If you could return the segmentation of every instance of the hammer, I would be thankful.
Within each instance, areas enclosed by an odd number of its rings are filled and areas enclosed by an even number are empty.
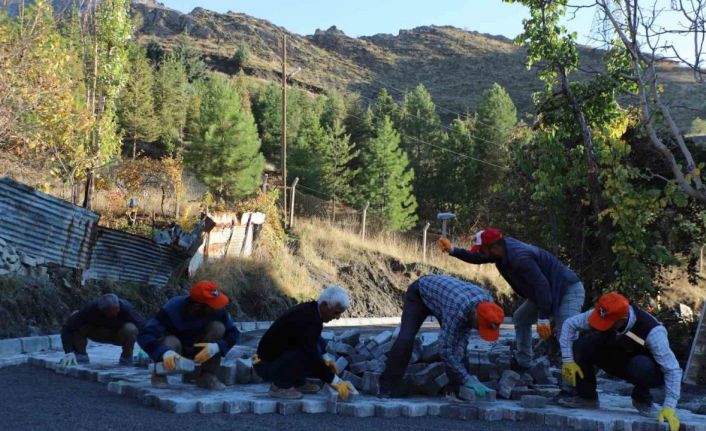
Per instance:
[[[447,236],[447,224],[450,220],[454,220],[456,217],[455,213],[446,212],[442,212],[437,214],[437,220],[442,222],[442,236],[445,237]]]

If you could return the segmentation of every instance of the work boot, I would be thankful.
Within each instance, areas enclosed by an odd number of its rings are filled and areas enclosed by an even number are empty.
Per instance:
[[[296,390],[302,393],[303,394],[308,394],[315,393],[319,392],[321,388],[317,385],[313,383],[304,383],[306,384],[297,387]]]
[[[83,364],[87,364],[91,362],[90,361],[88,354],[87,356],[87,353],[75,353],[75,355],[77,363]]]
[[[519,364],[515,357],[512,357],[511,360],[510,365],[510,369],[520,374],[521,375],[524,373],[529,371],[531,367],[527,367]]]
[[[659,409],[651,400],[639,400],[632,397],[632,403],[633,407],[637,410],[639,415],[646,417],[653,418],[657,417]]]
[[[168,383],[167,376],[165,375],[159,375],[155,373],[153,373],[151,377],[151,385],[156,388],[166,388],[170,385]]]
[[[122,366],[133,366],[134,364],[133,357],[131,356],[121,356],[119,360],[119,365]]]
[[[289,399],[299,399],[303,396],[301,392],[294,388],[279,388],[273,383],[270,388],[269,393],[268,391],[269,396],[276,398]]]
[[[597,409],[601,406],[598,399],[589,399],[583,398],[579,396],[574,396],[572,397],[566,397],[560,398],[556,401],[559,405],[567,408],[588,409]]]
[[[197,386],[208,390],[219,391],[225,390],[225,386],[217,377],[217,376],[211,373],[201,373],[196,379],[196,384]]]

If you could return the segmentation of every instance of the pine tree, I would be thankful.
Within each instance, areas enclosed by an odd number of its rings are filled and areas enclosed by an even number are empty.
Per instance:
[[[340,94],[333,92],[326,97],[323,106],[323,110],[321,116],[321,123],[323,127],[329,129],[333,128],[336,122],[342,122],[346,115],[346,109],[344,99]]]
[[[448,151],[441,150],[439,167],[435,184],[439,194],[439,198],[441,202],[440,209],[446,208],[452,211],[456,211],[465,204],[465,200],[469,194],[475,187],[475,183],[469,179],[470,170],[476,166],[470,159],[459,156],[459,154],[471,154],[474,142],[469,129],[467,122],[460,119],[455,119],[450,126],[444,140],[444,146]]]
[[[264,159],[260,151],[261,144],[252,114],[243,110],[241,96],[229,79],[223,75],[210,72],[205,79],[197,85],[201,98],[200,121],[201,136],[191,147],[187,155],[187,160],[191,168],[199,177],[218,197],[231,200],[244,197],[254,192],[259,186],[264,165]]]
[[[436,108],[430,94],[421,83],[413,91],[408,92],[405,96],[400,115],[401,145],[409,156],[415,175],[414,188],[420,203],[420,213],[423,217],[430,218],[435,214],[438,201],[438,197],[434,188],[434,180],[437,174],[440,154],[440,150],[436,149],[431,145],[437,145],[442,139],[440,118],[436,112]]]
[[[165,52],[160,43],[156,39],[151,39],[146,46],[146,56],[150,61],[154,67],[159,66],[162,62],[165,56]]]
[[[272,83],[259,91],[259,93],[253,107],[253,113],[256,119],[262,142],[262,152],[268,160],[279,162],[281,142],[281,127],[282,95],[280,86]],[[302,118],[302,114],[300,104],[301,92],[295,88],[291,88],[288,92],[287,101],[287,144],[290,145],[295,141]]]
[[[296,139],[291,146],[288,158],[288,184],[290,184],[295,177],[299,178],[301,183],[307,187],[319,190],[321,187],[321,170],[320,151],[326,146],[328,137],[326,132],[320,123],[320,117],[314,109],[306,109],[303,115],[301,125]]]
[[[153,142],[159,135],[155,114],[153,94],[154,78],[152,69],[145,55],[145,50],[135,45],[131,45],[129,55],[129,66],[128,73],[131,78],[127,81],[120,94],[117,103],[117,108],[119,123],[123,132],[123,141],[130,144],[133,160],[136,156],[137,142]]]
[[[162,63],[155,77],[155,106],[160,130],[158,136],[169,152],[175,152],[183,140],[183,136],[186,120],[187,106],[184,102],[188,95],[188,84],[185,69],[181,61],[171,54]]]
[[[491,188],[499,184],[504,174],[503,167],[509,164],[509,147],[512,137],[512,133],[517,121],[516,109],[510,97],[503,87],[496,83],[484,92],[475,117],[472,132],[474,143],[472,155],[475,159],[483,160],[488,163],[475,161],[470,174],[475,185],[474,192],[467,198],[477,200],[491,192]],[[493,166],[488,164],[489,162],[500,167]]]
[[[349,201],[352,197],[353,188],[352,185],[359,170],[350,168],[351,161],[359,154],[354,143],[350,142],[350,135],[345,133],[345,128],[339,120],[335,120],[332,128],[327,129],[327,141],[319,153],[321,177],[321,187],[324,192],[337,198]]]
[[[203,77],[206,72],[206,66],[200,55],[199,51],[195,45],[193,39],[186,33],[182,33],[178,39],[178,43],[173,52],[173,56],[183,64],[187,79],[189,82],[193,82]]]
[[[400,106],[389,94],[387,90],[383,88],[378,95],[372,107],[372,113],[375,121],[374,127],[377,128],[386,116],[391,120],[396,127],[398,127],[400,119]]]
[[[405,231],[413,227],[417,219],[416,212],[417,204],[413,191],[414,172],[410,167],[409,159],[403,150],[399,147],[400,139],[399,135],[394,129],[390,118],[384,118],[374,136],[368,144],[363,157],[365,161],[364,169],[361,173],[362,180],[361,193],[363,200],[370,202],[372,209],[380,212],[386,229],[392,231]]]

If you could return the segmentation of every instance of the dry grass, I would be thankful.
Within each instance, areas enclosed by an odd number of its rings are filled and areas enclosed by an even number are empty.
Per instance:
[[[322,269],[330,269],[330,260],[323,259],[323,255],[341,260],[354,260],[359,257],[363,250],[388,256],[396,259],[405,264],[422,263],[422,247],[421,240],[414,241],[399,234],[385,233],[372,234],[363,240],[357,231],[332,225],[329,221],[311,219],[307,220],[298,220],[295,231],[302,239],[301,252],[307,253],[307,247],[315,246],[318,250],[319,256],[312,258],[310,262],[323,261]],[[437,268],[448,274],[475,281],[486,286],[492,286],[500,294],[511,294],[510,288],[493,265],[472,265],[451,257],[439,251],[435,242],[428,240],[426,264]]]

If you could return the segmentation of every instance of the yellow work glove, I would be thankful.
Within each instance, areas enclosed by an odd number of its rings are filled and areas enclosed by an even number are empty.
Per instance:
[[[164,366],[168,371],[172,371],[176,370],[177,366],[177,360],[181,359],[181,356],[177,353],[171,350],[169,350],[163,354],[162,358],[162,362]]]
[[[670,431],[678,431],[680,427],[680,422],[675,412],[674,408],[663,407],[660,411],[658,415],[658,419],[659,423],[663,423],[665,420],[669,423]]]
[[[195,343],[194,346],[203,348],[195,355],[194,360],[196,363],[201,364],[207,361],[218,353],[220,352],[220,346],[216,343]]]
[[[346,400],[348,397],[351,390],[352,384],[339,378],[338,376],[335,376],[333,381],[330,384],[333,388],[337,390],[338,392],[339,399]]]
[[[258,354],[256,354],[252,356],[251,361],[252,359],[252,364],[255,365],[259,364],[261,361]]]
[[[537,332],[542,339],[546,340],[550,338],[552,334],[552,330],[550,322],[548,319],[539,319],[537,323]]]
[[[330,359],[324,359],[324,362],[327,367],[329,367],[334,374],[338,374],[338,371],[334,361]]]
[[[562,365],[562,375],[565,381],[566,381],[572,386],[576,386],[576,377],[577,375],[583,379],[584,375],[580,367],[574,362],[569,362]]]
[[[451,243],[447,238],[443,237],[438,241],[438,243],[439,247],[442,252],[446,253],[450,253],[453,249],[453,247]]]

